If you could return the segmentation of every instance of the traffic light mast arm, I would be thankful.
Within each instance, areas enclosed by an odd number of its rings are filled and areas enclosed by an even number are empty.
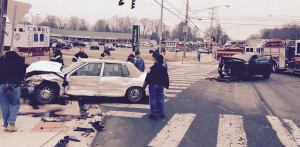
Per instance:
[[[131,7],[131,9],[134,9],[135,8],[135,4],[136,0],[132,0]]]

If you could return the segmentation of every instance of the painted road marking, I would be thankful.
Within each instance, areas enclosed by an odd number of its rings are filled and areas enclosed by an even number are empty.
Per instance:
[[[105,113],[105,115],[117,116],[124,117],[139,118],[140,118],[147,114],[147,113],[134,112],[122,111],[107,111],[109,112]]]
[[[150,106],[147,104],[100,104],[103,106],[113,107],[124,108],[130,108],[145,109],[149,109]]]
[[[196,116],[196,114],[191,113],[188,113],[184,114],[175,114],[171,119],[165,126],[157,135],[148,145],[149,146],[159,146],[159,147],[163,146],[174,147],[179,145],[181,141],[188,129],[192,122]]]
[[[165,97],[172,98],[172,97],[176,97],[176,94],[165,94]]]
[[[181,93],[182,91],[183,90],[179,90],[167,89],[166,92],[169,93]]]
[[[173,83],[185,83],[192,84],[196,82],[188,81],[170,81]]]
[[[170,83],[170,86],[191,86],[191,84],[187,84],[179,83]]]
[[[283,121],[289,125],[291,129],[291,133],[293,134],[291,134],[299,147],[300,145],[300,128],[291,120],[287,119],[283,119]]]
[[[272,126],[272,128],[276,131],[277,135],[277,136],[283,145],[288,146],[297,146],[297,142],[295,141],[293,137],[287,130],[283,125],[281,121],[280,121],[278,117],[272,116],[266,116]]]
[[[247,141],[246,134],[244,129],[242,116],[236,115],[219,114],[219,124],[217,142],[217,147],[221,147],[238,146],[238,147],[242,146],[246,147],[247,145]]]
[[[189,87],[183,87],[173,86],[169,86],[169,89],[187,89]]]
[[[192,79],[178,78],[170,78],[170,81],[190,81],[197,82],[199,80],[197,79]]]

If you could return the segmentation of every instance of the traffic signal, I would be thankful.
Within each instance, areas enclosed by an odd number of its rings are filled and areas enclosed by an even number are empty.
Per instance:
[[[122,6],[124,4],[123,0],[119,0],[119,6]]]
[[[135,1],[137,0],[132,0],[131,7],[131,9],[134,9],[135,7]]]

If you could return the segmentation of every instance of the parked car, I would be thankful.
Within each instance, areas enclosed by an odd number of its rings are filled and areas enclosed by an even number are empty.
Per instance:
[[[148,94],[142,87],[145,80],[146,74],[139,71],[132,63],[123,61],[91,59],[82,59],[81,61],[75,62],[60,71],[62,65],[56,62],[48,61],[39,61],[32,64],[27,68],[24,88],[27,92],[37,103],[46,104],[53,102],[55,99],[69,96],[76,97],[124,97],[131,102],[138,102]]]
[[[64,44],[63,49],[71,49],[72,47],[72,43],[68,42],[65,42],[65,46]]]
[[[105,45],[107,43],[105,42],[99,42],[99,45]]]
[[[62,48],[63,50],[63,48],[67,43],[61,39],[57,38],[52,38],[51,36],[50,41],[50,45],[52,48],[52,44],[55,43],[56,43],[55,49],[56,48]]]
[[[207,49],[198,49],[198,52],[203,53],[209,54],[209,50]]]
[[[76,40],[76,41],[73,42],[73,46],[76,47],[77,46],[81,47],[85,47],[86,45],[84,42]]]
[[[269,78],[271,74],[272,70],[272,66],[271,61],[272,57],[268,55],[254,54],[236,54],[236,55],[229,57],[221,57],[220,63],[218,68],[218,72],[221,78],[224,78],[225,76],[236,77],[250,78],[252,75],[263,75],[264,78]]]
[[[97,42],[92,42],[90,48],[90,50],[96,49],[97,50],[101,49],[100,48]]]
[[[104,49],[111,51],[115,51],[115,49],[113,45],[114,44],[105,44]]]
[[[124,44],[124,47],[127,48],[132,48],[132,44]]]
[[[125,47],[124,44],[120,43],[118,43],[117,42],[116,47],[124,48]]]

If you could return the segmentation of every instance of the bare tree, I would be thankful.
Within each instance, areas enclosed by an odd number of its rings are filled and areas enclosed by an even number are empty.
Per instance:
[[[107,30],[108,25],[107,24],[106,20],[102,19],[101,19],[97,20],[97,21],[92,27],[92,31],[102,32],[106,32]]]
[[[109,27],[110,27],[112,32],[118,32],[119,19],[118,15],[114,15],[113,17],[109,19]]]
[[[145,39],[148,35],[148,31],[150,27],[149,24],[150,26],[150,19],[148,18],[143,18],[139,20],[141,21],[140,22],[143,34],[142,32],[142,35]]]
[[[45,26],[47,26],[51,28],[58,28],[58,26],[57,22],[58,18],[55,16],[47,15],[43,21],[42,21],[40,25]]]
[[[77,17],[74,16],[70,17],[70,19],[68,21],[69,30],[78,30],[79,26],[79,18]]]
[[[88,31],[90,27],[90,26],[87,21],[83,18],[81,19],[79,19],[78,30],[81,31]]]
[[[132,17],[128,16],[123,20],[125,20],[124,25],[125,23],[125,33],[129,33],[132,32],[133,25],[137,23],[138,21],[139,20],[135,17]]]
[[[65,18],[58,17],[57,24],[59,29],[67,29],[68,27],[68,20],[69,19]]]

